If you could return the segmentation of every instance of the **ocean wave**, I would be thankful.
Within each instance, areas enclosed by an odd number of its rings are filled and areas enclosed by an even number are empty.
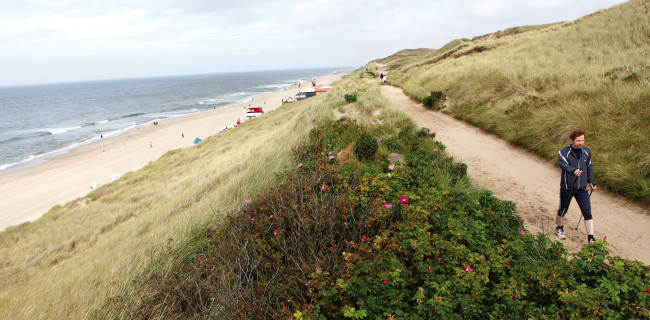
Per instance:
[[[236,93],[230,94],[230,96],[246,96],[251,95],[256,93],[250,92],[238,92]]]
[[[287,88],[291,87],[293,83],[281,83],[279,84],[272,84],[259,86],[256,88],[273,89],[280,89]]]
[[[54,135],[64,133],[70,131],[76,130],[82,128],[82,126],[73,126],[75,127],[56,128],[43,129],[45,130],[50,134]]]
[[[124,118],[139,117],[145,115],[145,113],[132,113],[134,114],[129,114],[124,116],[118,117],[120,118]]]
[[[93,124],[95,125],[104,124],[109,122],[109,120],[101,120],[103,121],[94,122]]]

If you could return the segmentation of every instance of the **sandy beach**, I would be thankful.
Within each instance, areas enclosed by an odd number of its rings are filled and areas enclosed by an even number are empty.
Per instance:
[[[262,107],[266,113],[281,106],[283,100],[293,96],[300,90],[312,87],[308,80],[299,87],[295,85],[288,89],[256,96],[252,101],[227,108],[208,111],[161,121],[155,126],[140,127],[120,136],[108,138],[74,149],[67,153],[55,157],[46,162],[30,168],[0,174],[0,231],[11,226],[38,219],[55,205],[61,205],[85,195],[92,190],[91,185],[95,183],[100,186],[110,182],[111,174],[120,176],[128,172],[137,170],[171,150],[193,146],[195,138],[204,139],[221,131],[227,126],[232,127],[239,119],[244,123],[246,109],[249,105]],[[343,71],[335,74],[317,78],[316,85],[328,85],[351,71]]]

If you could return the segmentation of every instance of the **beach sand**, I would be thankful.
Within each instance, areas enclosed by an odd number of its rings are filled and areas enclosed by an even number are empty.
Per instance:
[[[249,105],[262,107],[265,112],[272,111],[282,105],[282,100],[295,95],[300,90],[312,87],[308,80],[299,87],[295,85],[286,90],[259,95],[249,102],[223,109],[202,112],[186,116],[160,121],[157,126],[140,127],[117,137],[105,138],[93,143],[76,148],[67,153],[55,157],[46,162],[30,168],[0,174],[0,231],[11,226],[38,219],[55,205],[61,205],[85,195],[91,191],[91,184],[96,183],[100,186],[110,182],[111,175],[116,174],[120,176],[130,171],[136,171],[171,150],[193,146],[195,138],[204,139],[221,131],[227,126],[231,128],[239,119],[244,123],[246,109]],[[334,74],[317,78],[317,85],[330,84],[352,71],[344,71]]]

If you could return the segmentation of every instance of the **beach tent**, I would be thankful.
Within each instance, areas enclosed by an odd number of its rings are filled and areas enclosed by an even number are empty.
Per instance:
[[[201,139],[197,137],[194,141],[194,144],[197,144],[202,141]]]

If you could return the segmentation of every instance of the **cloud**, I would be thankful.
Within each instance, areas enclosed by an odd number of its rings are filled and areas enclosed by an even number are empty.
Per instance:
[[[0,51],[4,57],[0,69],[0,85],[14,80],[16,73],[23,73],[24,78],[33,77],[35,83],[39,77],[52,79],[55,68],[59,74],[64,69],[84,70],[100,61],[114,65],[94,72],[87,77],[100,77],[109,69],[111,77],[120,72],[124,78],[133,75],[186,73],[195,71],[212,72],[313,66],[315,60],[322,66],[338,66],[361,65],[373,59],[384,57],[402,49],[424,47],[437,48],[456,38],[469,38],[511,27],[571,20],[624,0],[443,0],[429,1],[403,0],[398,2],[386,0],[323,0],[301,1],[278,0],[264,1],[242,0],[133,0],[95,1],[69,0],[19,0],[4,2],[0,11]]]

